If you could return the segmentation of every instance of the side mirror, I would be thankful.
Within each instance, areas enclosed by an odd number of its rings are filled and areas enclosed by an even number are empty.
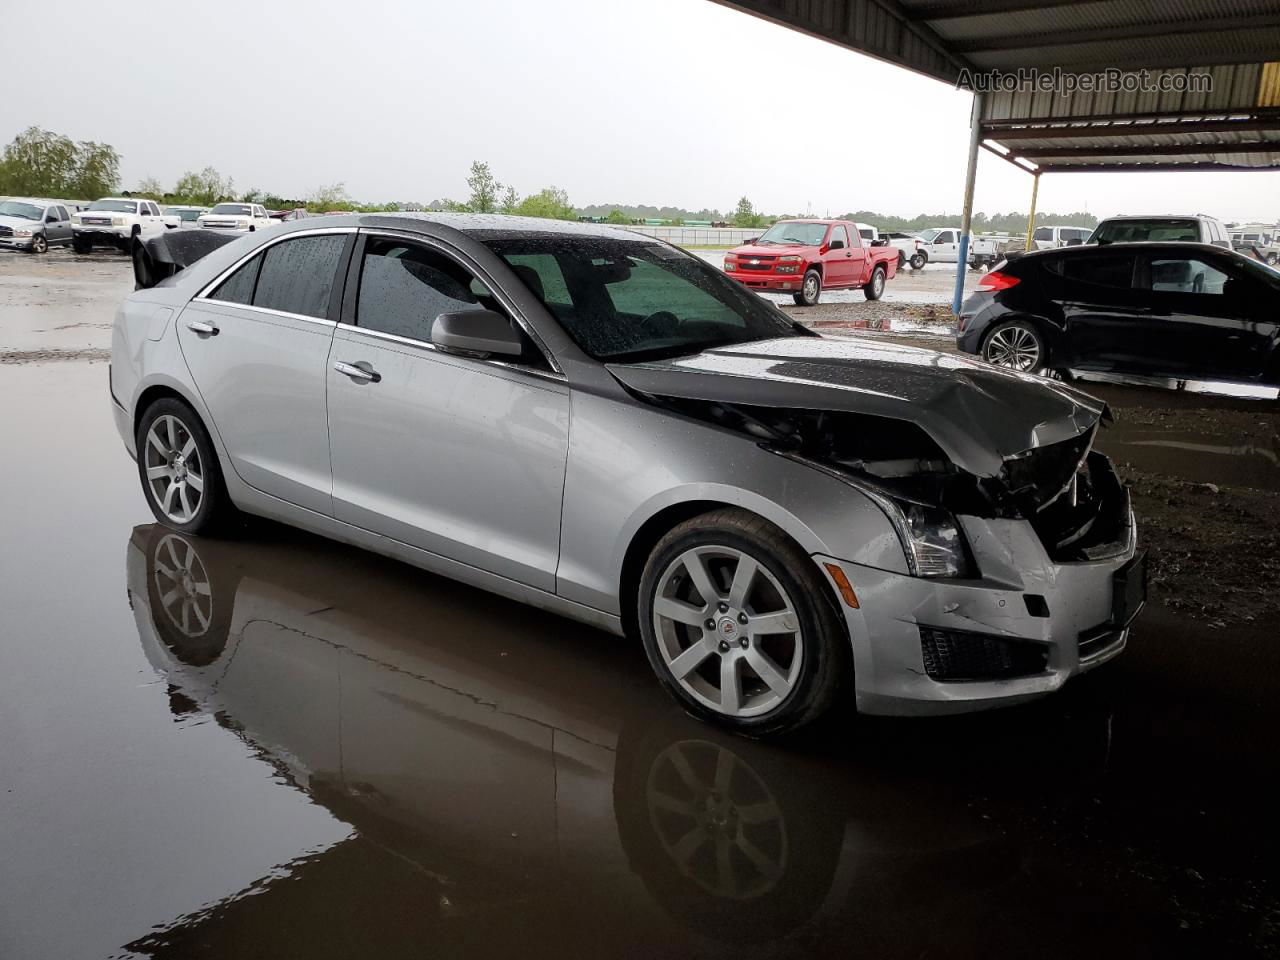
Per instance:
[[[1069,247],[1083,245],[1083,240],[1079,238],[1072,238],[1067,240],[1065,245]]]
[[[845,245],[844,241],[838,239],[831,241],[829,249],[832,250],[843,249]]]
[[[53,214],[48,214],[45,219],[45,223],[54,223],[58,222],[57,216]]]
[[[494,355],[512,357],[519,357],[523,351],[523,343],[507,317],[492,311],[480,309],[441,313],[436,318],[431,331],[431,341],[440,351],[482,358]]]
[[[755,244],[759,241],[759,237],[753,237],[746,240],[745,243],[747,245]]]

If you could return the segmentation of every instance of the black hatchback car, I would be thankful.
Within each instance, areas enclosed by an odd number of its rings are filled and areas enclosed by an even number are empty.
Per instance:
[[[1280,385],[1280,272],[1222,247],[1182,242],[1091,245],[1036,252],[1005,261],[986,274],[960,311],[957,340],[960,351],[980,355],[991,363],[1030,372],[1076,370]]]

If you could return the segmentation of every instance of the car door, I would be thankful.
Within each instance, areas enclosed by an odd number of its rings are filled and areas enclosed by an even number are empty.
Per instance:
[[[325,515],[332,513],[325,374],[332,335],[340,309],[342,267],[356,236],[353,228],[292,233],[258,248],[216,279],[185,308],[178,321],[178,336],[184,358],[238,476],[262,492]]]
[[[855,272],[860,263],[855,257],[855,250],[862,249],[852,247],[848,230],[845,226],[837,224],[831,227],[827,240],[827,250],[823,257],[825,277],[824,286],[833,287],[848,286],[856,282],[858,278]]]
[[[1173,376],[1236,379],[1248,379],[1261,375],[1273,341],[1277,319],[1275,315],[1276,291],[1267,287],[1262,280],[1245,274],[1229,257],[1197,252],[1182,253],[1173,249],[1143,255],[1142,283],[1147,289],[1151,310],[1161,329],[1160,372]]]
[[[1134,287],[1137,256],[1129,251],[1102,250],[1056,257],[1045,264],[1055,289],[1054,297],[1062,311],[1066,346],[1071,355],[1070,366],[1080,369],[1122,372],[1139,372],[1152,369],[1153,352],[1161,347],[1155,340],[1158,331],[1143,294]]]
[[[70,215],[66,208],[61,205],[56,205],[52,208],[57,218],[55,223],[49,225],[49,243],[68,244],[72,237],[72,229]]]
[[[532,343],[519,363],[448,354],[431,343],[431,327],[441,313],[485,307],[515,317],[511,306],[444,245],[397,233],[364,233],[352,263],[342,323],[336,332],[328,372],[329,431],[335,517],[343,521],[464,564],[546,591],[554,591],[569,424],[569,388]]]
[[[956,230],[942,230],[933,242],[929,259],[939,262],[953,263],[957,261],[958,255],[958,246]]]

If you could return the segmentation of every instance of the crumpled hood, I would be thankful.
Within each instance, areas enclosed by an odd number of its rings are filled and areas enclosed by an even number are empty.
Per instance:
[[[1006,458],[1033,448],[1072,438],[1111,418],[1106,404],[1061,383],[1014,372],[954,355],[888,343],[820,337],[793,337],[715,348],[690,357],[635,364],[609,364],[608,369],[625,386],[642,394],[771,407],[853,412],[913,422],[932,437],[957,467],[980,477],[997,477]]]

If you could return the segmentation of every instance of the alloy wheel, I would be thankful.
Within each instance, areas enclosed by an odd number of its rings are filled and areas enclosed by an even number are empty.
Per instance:
[[[776,578],[754,558],[737,549],[720,546],[699,546],[686,551],[672,561],[659,578],[653,606],[653,625],[660,653],[673,679],[692,697],[713,711],[734,718],[759,716],[775,709],[787,698],[799,680],[804,656],[804,643],[796,607]]]
[[[653,760],[646,783],[645,797],[651,824],[665,853],[685,876],[716,897],[742,900],[764,896],[775,888],[785,872],[789,853],[786,825],[781,807],[761,777],[729,748],[708,741],[696,740],[673,742]]]
[[[885,274],[883,270],[878,269],[873,272],[872,283],[873,291],[877,298],[882,294],[885,284]]]
[[[175,534],[168,534],[157,546],[154,562],[154,574],[156,593],[161,607],[174,626],[188,637],[198,637],[207,632],[212,621],[213,601],[211,584],[203,563],[192,544]]]
[[[996,332],[988,342],[985,353],[987,361],[995,365],[1023,371],[1032,371],[1038,367],[1040,359],[1040,348],[1038,339],[1034,333],[1025,327],[1016,325],[1004,328]]]
[[[205,487],[205,468],[194,437],[188,427],[174,415],[166,414],[155,419],[147,433],[143,453],[146,482],[149,493],[163,515],[173,523],[184,524],[192,520],[200,509]]]
[[[818,278],[815,274],[811,274],[804,279],[803,288],[803,293],[806,300],[812,301],[818,296],[819,290]]]
[[[32,237],[32,249],[34,253],[41,254],[46,253],[48,249],[48,244],[47,239],[43,234],[37,233]]]

